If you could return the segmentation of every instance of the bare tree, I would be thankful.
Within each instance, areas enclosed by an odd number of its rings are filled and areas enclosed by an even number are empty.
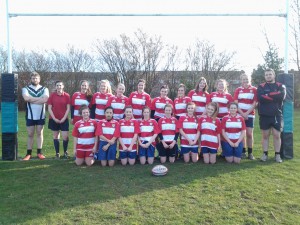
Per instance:
[[[124,34],[120,35],[120,39],[116,39],[100,41],[98,40],[95,46],[98,54],[98,62],[100,71],[105,72],[110,72],[112,75],[112,81],[114,85],[120,82],[124,83],[126,87],[126,95],[135,90],[139,78],[143,77],[147,81],[146,91],[150,93],[153,85],[156,83],[158,77],[157,70],[159,64],[162,56],[161,52],[163,48],[163,44],[160,37],[149,37],[144,31],[139,30],[134,33],[133,39]]]
[[[54,49],[51,50],[51,55],[53,63],[53,70],[64,75],[60,79],[65,83],[68,88],[67,89],[71,94],[78,90],[79,83],[83,78],[85,72],[91,72],[95,71],[94,64],[94,60],[93,56],[86,51],[82,49],[76,48],[72,45],[68,45],[66,53],[62,53]],[[92,83],[96,82],[96,80],[93,80]],[[73,74],[76,73],[76,76]]]
[[[197,40],[194,46],[187,49],[186,54],[185,60],[186,66],[186,70],[190,77],[190,83],[195,84],[200,77],[200,76],[204,76],[207,80],[209,89],[209,91],[212,91],[214,87],[215,81],[220,78],[227,79],[227,80],[231,79],[228,72],[234,69],[234,65],[232,65],[232,61],[235,54],[235,52],[221,51],[223,52],[217,52],[214,45],[206,41]]]
[[[170,91],[169,92],[169,97],[172,99],[176,98],[177,94],[177,89],[182,79],[182,74],[183,73],[179,72],[181,63],[181,58],[180,60],[181,52],[180,53],[178,49],[178,46],[170,46],[167,50],[166,63],[164,71],[166,71],[166,83],[168,86]]]
[[[52,71],[52,61],[47,51],[43,50],[44,51],[32,51],[28,53],[24,50],[19,52],[15,51],[13,53],[13,59],[14,63],[15,71],[20,72],[36,71],[42,73],[48,72]]]

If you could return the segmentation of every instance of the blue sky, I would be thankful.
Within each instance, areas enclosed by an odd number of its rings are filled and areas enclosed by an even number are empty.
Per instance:
[[[27,50],[52,48],[63,49],[69,44],[82,48],[90,49],[95,40],[116,37],[122,33],[130,35],[139,28],[151,35],[161,35],[165,43],[178,45],[182,50],[190,45],[197,39],[207,40],[214,44],[218,50],[236,51],[235,63],[238,68],[251,72],[258,64],[263,62],[262,55],[266,50],[267,45],[262,31],[265,29],[271,42],[277,45],[282,58],[284,54],[284,37],[285,19],[277,17],[16,17],[10,19],[11,29],[11,43],[14,48]],[[9,11],[19,13],[285,13],[285,0],[183,0],[110,0],[18,0],[9,0]],[[5,30],[5,0],[0,0],[0,45],[5,46],[6,41]]]

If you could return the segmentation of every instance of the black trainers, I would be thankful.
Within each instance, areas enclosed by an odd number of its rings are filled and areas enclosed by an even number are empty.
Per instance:
[[[60,154],[58,153],[57,152],[55,157],[56,159],[60,159]]]
[[[64,153],[64,159],[68,159],[69,157],[69,155],[67,151],[65,152]]]

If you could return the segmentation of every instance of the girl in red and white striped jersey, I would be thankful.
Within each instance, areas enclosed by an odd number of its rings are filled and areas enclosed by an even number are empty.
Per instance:
[[[105,119],[98,121],[97,129],[96,131],[96,135],[99,136],[99,141],[98,160],[100,160],[102,166],[106,166],[108,161],[108,163],[109,167],[114,166],[116,157],[117,145],[117,140],[120,134],[120,132],[119,123],[115,120],[113,118],[113,110],[110,106],[104,109]]]
[[[190,161],[190,152],[192,156],[192,162],[197,162],[198,160],[198,141],[200,134],[199,124],[199,120],[197,116],[195,114],[195,107],[196,109],[195,103],[191,102],[187,104],[187,112],[186,116],[181,116],[179,120],[178,125],[179,132],[181,135],[181,151],[184,157],[184,160],[186,163]]]
[[[210,102],[206,107],[206,114],[199,118],[200,128],[200,142],[201,150],[203,154],[204,163],[209,164],[209,163],[214,164],[216,163],[216,158],[217,150],[219,149],[221,140],[220,141],[221,127],[221,123],[219,119],[217,118],[218,108],[218,104],[214,102]]]
[[[151,107],[151,98],[149,94],[144,91],[145,87],[145,81],[144,79],[140,79],[138,82],[138,90],[131,93],[129,97],[129,105],[131,105],[133,109],[133,115],[135,119],[141,120],[142,118],[142,109],[146,106]]]
[[[98,121],[104,119],[105,119],[104,110],[106,107],[108,99],[112,96],[112,93],[110,84],[108,80],[101,80],[100,83],[99,88],[99,92],[94,93],[91,103],[92,107],[91,112],[91,117],[96,119]]]
[[[170,104],[173,105],[173,101],[169,98],[167,97],[168,91],[168,86],[166,85],[162,85],[160,91],[160,97],[157,97],[152,100],[151,107],[151,118],[153,118],[157,121],[165,116],[164,112],[164,108],[166,104]]]
[[[210,102],[210,96],[208,92],[207,91],[208,87],[206,79],[203,77],[201,77],[197,83],[194,90],[192,90],[188,93],[188,97],[190,97],[193,103],[194,102],[196,106],[195,112],[198,118],[199,117],[205,112],[205,110],[206,104]]]
[[[255,112],[255,108],[257,104],[257,88],[251,85],[249,78],[247,74],[242,74],[240,77],[242,86],[236,89],[234,93],[234,101],[239,104],[238,105],[238,111],[240,115],[244,118],[246,126],[246,140],[243,140],[244,147],[243,149],[242,158],[246,158],[246,144],[247,142],[248,152],[248,159],[253,160],[255,159],[252,153],[253,143],[253,132],[254,124]]]
[[[175,158],[175,156],[178,150],[177,141],[179,133],[178,128],[178,122],[176,118],[172,116],[173,106],[169,104],[167,104],[164,109],[165,115],[165,117],[159,119],[158,124],[160,131],[161,131],[159,135],[160,141],[157,145],[157,150],[158,148],[161,163],[165,163],[168,156],[170,162],[174,164]]]
[[[75,161],[76,165],[81,165],[85,162],[87,166],[91,166],[94,162],[94,154],[97,150],[98,138],[96,138],[96,133],[95,135],[97,124],[96,120],[90,119],[90,111],[88,107],[89,106],[83,105],[79,110],[79,114],[82,115],[82,120],[77,121],[74,126],[72,133],[72,134],[74,138],[74,154],[76,157]]]
[[[93,95],[89,86],[89,82],[86,80],[82,80],[80,83],[80,88],[81,88],[80,92],[75,92],[72,97],[71,100],[71,120],[72,124],[74,124],[78,121],[82,119],[81,115],[79,114],[79,110],[82,105],[85,105],[90,106],[90,103]]]
[[[240,163],[241,157],[242,156],[243,142],[244,136],[245,138],[246,130],[245,122],[243,118],[243,117],[238,114],[237,113],[238,108],[238,104],[234,102],[233,102],[229,104],[229,114],[223,118],[222,123],[222,133],[223,139],[221,142],[222,147],[223,151],[223,154],[228,162],[231,163]]]
[[[174,113],[176,117],[177,120],[182,116],[186,115],[186,109],[187,103],[188,103],[192,101],[190,97],[186,96],[185,97],[186,86],[184,84],[180,84],[178,90],[178,94],[176,99],[175,97],[174,104]]]
[[[108,101],[107,102],[106,107],[110,106],[112,107],[114,112],[113,116],[115,120],[119,121],[119,120],[124,118],[125,106],[128,105],[128,96],[127,98],[124,94],[125,90],[125,85],[121,83],[117,85],[116,94],[117,95],[109,97]]]
[[[131,106],[126,106],[125,109],[125,118],[119,121],[120,129],[119,148],[119,152],[121,160],[122,165],[126,165],[128,161],[130,165],[134,165],[135,163],[136,158],[137,154],[137,138],[139,131],[139,122],[133,118],[133,110]]]
[[[147,160],[148,164],[153,164],[154,159],[154,155],[156,143],[155,140],[160,131],[157,123],[156,120],[150,118],[150,114],[151,114],[150,108],[146,106],[142,109],[143,118],[139,123],[140,129],[138,137],[139,147],[139,153],[140,163],[145,165],[147,157]]]
[[[228,109],[229,103],[233,102],[233,99],[230,93],[228,93],[227,87],[227,83],[224,79],[220,79],[216,81],[216,87],[217,91],[216,92],[212,92],[210,95],[211,102],[217,102],[219,106],[219,112],[217,116],[221,121],[222,119],[222,118],[228,114]]]

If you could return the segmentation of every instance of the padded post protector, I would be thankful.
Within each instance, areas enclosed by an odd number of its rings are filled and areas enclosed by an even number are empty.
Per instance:
[[[17,133],[2,133],[2,160],[16,160],[17,156],[18,145],[17,138]]]
[[[293,154],[293,133],[283,133],[285,132],[281,133],[281,140],[282,142],[280,152],[282,158],[291,159],[292,159],[294,155]]]
[[[285,101],[294,101],[294,75],[292,74],[288,74],[284,73],[282,74],[278,74],[277,79],[277,81],[285,85],[286,87],[286,92],[287,92]]]
[[[6,74],[1,74],[1,81],[2,81],[1,85],[1,90],[2,102],[13,102],[17,101],[18,97],[17,98],[18,90],[18,76],[17,74],[13,74],[5,73]]]
[[[294,109],[294,103],[290,101],[284,101],[283,108],[283,122],[284,120],[283,132],[288,133],[294,132],[293,131],[293,127]]]
[[[1,103],[2,113],[1,127],[3,133],[14,133],[18,132],[18,106],[17,102],[3,102]]]

